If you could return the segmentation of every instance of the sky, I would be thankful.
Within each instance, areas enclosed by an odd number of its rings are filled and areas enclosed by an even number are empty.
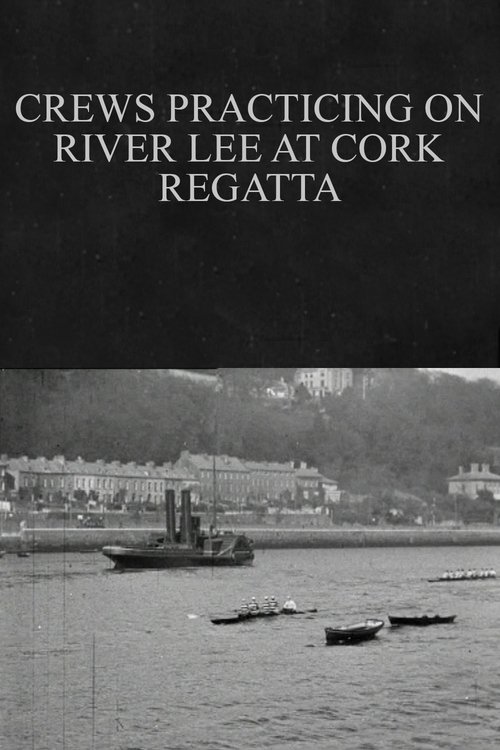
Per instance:
[[[462,377],[468,380],[477,380],[483,378],[488,378],[500,384],[500,368],[420,368],[432,371],[439,371]]]

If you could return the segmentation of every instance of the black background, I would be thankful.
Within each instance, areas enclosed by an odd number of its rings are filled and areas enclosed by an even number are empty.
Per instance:
[[[291,0],[135,0],[18,0],[6,4],[1,34],[4,56],[4,210],[0,292],[2,301],[1,363],[10,366],[91,366],[115,367],[324,364],[377,365],[494,365],[498,364],[499,288],[499,109],[500,7],[497,1],[431,0],[427,1]],[[222,103],[231,91],[243,101],[256,92],[410,93],[417,104],[433,93],[482,93],[482,122],[439,125],[416,120],[406,132],[441,132],[443,164],[318,164],[317,173],[330,172],[343,203],[158,203],[160,187],[156,164],[54,164],[54,132],[77,132],[69,126],[19,123],[14,110],[16,99],[25,92],[80,93],[201,92]],[[93,127],[86,132],[146,132],[145,126],[126,123],[123,128]],[[259,130],[273,141],[282,131],[275,125]],[[152,131],[169,132],[168,126],[156,123]],[[373,122],[365,132],[378,132]],[[403,125],[388,129],[405,133]]]

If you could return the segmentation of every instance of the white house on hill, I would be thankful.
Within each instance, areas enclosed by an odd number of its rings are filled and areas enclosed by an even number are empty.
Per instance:
[[[472,498],[477,498],[479,490],[488,490],[494,495],[495,499],[500,499],[500,475],[492,473],[488,464],[481,464],[481,468],[478,463],[473,463],[469,472],[465,472],[462,466],[459,467],[459,474],[448,478],[448,493],[466,495]]]

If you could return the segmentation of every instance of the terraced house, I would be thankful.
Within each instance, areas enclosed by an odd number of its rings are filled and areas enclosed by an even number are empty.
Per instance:
[[[188,451],[183,451],[175,467],[181,467],[197,478],[200,484],[200,497],[204,502],[212,503],[214,494],[214,485],[218,502],[226,503],[231,507],[240,508],[243,504],[253,501],[261,502],[266,501],[273,502],[280,501],[285,505],[305,502],[311,504],[324,502],[323,482],[324,478],[316,468],[308,468],[303,461],[297,465],[293,462],[256,462],[228,456],[217,456],[214,462],[214,457],[207,454],[193,454]],[[333,480],[326,480],[330,488],[337,489],[337,483]]]
[[[205,503],[212,503],[214,496],[214,486],[217,502],[240,505],[246,501],[251,491],[251,472],[245,463],[238,458],[222,455],[214,457],[207,454],[193,454],[188,451],[183,451],[180,457],[174,466],[175,470],[183,469],[198,480],[200,490],[199,499]]]
[[[108,463],[102,460],[86,461],[80,457],[75,460],[66,460],[64,456],[59,455],[50,460],[44,457],[32,458],[25,456],[13,458],[2,456],[2,463],[5,468],[5,485],[10,477],[10,494],[23,494],[48,504],[57,504],[72,498],[86,498],[92,503],[108,505],[114,502],[139,505],[159,505],[163,502],[165,489],[173,489],[180,498],[181,489],[190,489],[195,502],[199,494],[199,487],[195,478],[179,468],[173,469],[172,465],[167,463],[157,467],[152,461],[142,465],[132,462],[123,464],[118,461]]]

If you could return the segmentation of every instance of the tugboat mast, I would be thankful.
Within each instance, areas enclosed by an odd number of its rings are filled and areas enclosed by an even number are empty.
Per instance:
[[[223,386],[220,380],[220,376],[218,376],[218,380],[215,386],[215,402],[214,425],[214,450],[212,466],[213,482],[213,492],[212,515],[212,521],[211,525],[214,531],[217,529],[217,511],[216,507],[217,497],[216,460],[219,450],[219,436],[218,421],[219,393]]]

